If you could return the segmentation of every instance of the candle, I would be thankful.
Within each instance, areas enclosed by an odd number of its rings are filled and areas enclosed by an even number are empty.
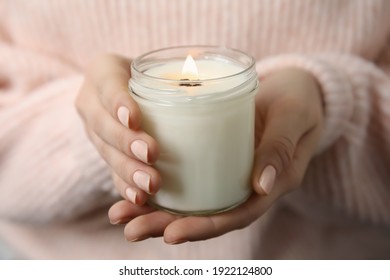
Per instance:
[[[254,152],[254,96],[257,91],[258,83],[253,58],[239,51],[224,48],[200,47],[182,47],[159,50],[141,56],[134,60],[131,67],[132,77],[129,82],[130,94],[138,104],[143,114],[142,128],[149,134],[156,139],[160,146],[160,156],[155,165],[162,177],[161,191],[149,198],[149,203],[158,208],[185,215],[205,215],[221,212],[236,207],[247,199],[251,193],[251,185],[250,181]]]

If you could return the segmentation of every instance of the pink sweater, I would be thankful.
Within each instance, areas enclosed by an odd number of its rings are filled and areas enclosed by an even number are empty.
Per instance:
[[[255,259],[260,258],[390,258],[390,0],[305,1],[227,0],[202,0],[98,1],[0,0],[0,238],[21,258],[78,258],[192,259],[203,258]],[[317,155],[312,161],[301,189],[284,197],[264,216],[247,228],[210,240],[173,246],[167,245],[159,238],[137,243],[127,243],[122,235],[123,227],[110,225],[107,216],[108,207],[119,198],[115,193],[108,168],[88,140],[73,104],[82,80],[84,66],[100,52],[113,52],[132,57],[157,48],[190,44],[222,45],[240,49],[253,55],[258,61],[257,68],[260,78],[276,69],[289,66],[301,67],[311,72],[318,80],[323,90],[325,102],[325,129]]]

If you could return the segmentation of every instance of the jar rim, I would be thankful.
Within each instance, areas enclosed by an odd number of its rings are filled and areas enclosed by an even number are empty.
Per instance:
[[[241,64],[239,65],[244,67],[242,70],[236,73],[213,78],[202,79],[196,82],[203,83],[208,83],[216,81],[220,82],[225,79],[229,79],[238,75],[241,75],[250,70],[254,68],[256,61],[254,57],[238,49],[221,46],[213,45],[180,45],[182,46],[177,46],[162,48],[150,51],[135,58],[131,63],[131,71],[138,75],[142,75],[143,77],[152,79],[156,81],[166,82],[170,82],[179,83],[184,81],[177,79],[172,79],[155,76],[147,74],[140,69],[141,64],[146,58],[155,54],[159,54],[173,50],[186,50],[184,49],[193,50],[210,50],[228,52],[243,56],[249,60],[249,64],[245,66]]]

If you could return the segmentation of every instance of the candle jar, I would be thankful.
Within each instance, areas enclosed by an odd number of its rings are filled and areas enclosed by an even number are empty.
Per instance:
[[[183,215],[207,215],[229,210],[243,203],[251,194],[251,175],[254,153],[254,97],[258,88],[258,82],[254,59],[246,54],[236,50],[219,47],[201,46],[190,46],[163,49],[151,52],[136,58],[131,64],[131,78],[129,82],[130,95],[138,104],[142,113],[142,129],[157,140],[160,148],[160,154],[155,166],[162,176],[162,185],[157,194],[150,196],[148,203],[156,208]],[[195,79],[181,79],[183,62],[188,54],[193,55],[198,73]]]

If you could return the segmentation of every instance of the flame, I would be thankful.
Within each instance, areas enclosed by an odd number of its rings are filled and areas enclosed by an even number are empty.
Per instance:
[[[198,80],[199,78],[198,70],[195,62],[191,55],[187,55],[187,56],[182,69],[182,79],[194,80]]]

